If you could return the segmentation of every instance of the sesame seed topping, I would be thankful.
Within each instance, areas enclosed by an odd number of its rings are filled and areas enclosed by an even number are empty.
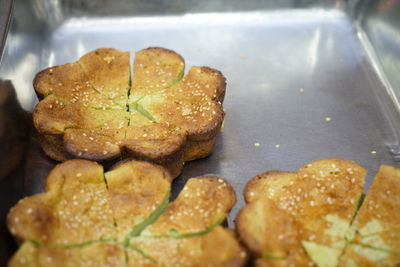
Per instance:
[[[257,142],[255,143],[254,144],[255,147],[260,147],[260,143]]]
[[[332,119],[330,117],[326,117],[325,120],[326,122],[330,122]]]
[[[81,177],[82,175],[82,173],[77,173],[76,175],[77,177]]]

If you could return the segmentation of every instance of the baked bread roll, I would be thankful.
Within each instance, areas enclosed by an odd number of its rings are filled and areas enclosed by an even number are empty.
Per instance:
[[[34,88],[40,100],[33,113],[34,124],[40,135],[42,147],[46,154],[55,160],[62,161],[72,158],[80,158],[103,162],[112,162],[118,159],[129,157],[153,162],[163,166],[175,177],[179,175],[185,162],[207,156],[212,152],[218,133],[223,121],[224,113],[222,106],[226,84],[224,76],[218,71],[207,67],[192,67],[184,78],[184,60],[178,53],[162,48],[147,48],[136,53],[133,68],[133,77],[130,72],[130,53],[112,49],[98,49],[83,56],[76,62],[46,69],[37,74],[34,80]]]
[[[46,178],[46,189],[44,193],[22,199],[8,213],[8,228],[21,245],[9,262],[9,266],[175,266],[243,266],[247,255],[233,234],[221,225],[235,202],[235,195],[230,185],[220,177],[208,176],[189,179],[177,199],[169,203],[171,176],[164,168],[150,163],[138,161],[128,161],[120,163],[104,174],[102,166],[88,160],[70,160],[56,166]]]

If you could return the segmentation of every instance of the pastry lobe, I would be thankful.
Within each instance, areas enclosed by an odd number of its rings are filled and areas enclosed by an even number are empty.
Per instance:
[[[9,266],[173,266],[179,264],[183,266],[243,266],[247,255],[233,234],[222,225],[236,200],[231,186],[222,178],[210,176],[189,179],[187,183],[177,199],[169,203],[171,176],[164,168],[147,162],[137,161],[128,161],[117,164],[109,171],[104,173],[102,165],[86,160],[70,160],[56,166],[45,179],[46,189],[44,193],[22,199],[9,211],[7,224],[10,231],[21,245],[9,262]]]
[[[122,157],[127,157],[154,162],[167,168],[175,178],[180,173],[184,162],[204,157],[211,153],[224,116],[222,105],[226,84],[224,76],[218,71],[207,67],[192,67],[184,77],[184,59],[173,51],[161,48],[147,48],[136,53],[133,68],[133,76],[130,72],[130,53],[112,49],[98,49],[83,56],[76,62],[46,69],[37,74],[34,81],[34,88],[40,100],[33,113],[34,124],[41,136],[42,146],[47,155],[56,160],[61,161],[71,158],[80,158],[104,162],[113,161]]]

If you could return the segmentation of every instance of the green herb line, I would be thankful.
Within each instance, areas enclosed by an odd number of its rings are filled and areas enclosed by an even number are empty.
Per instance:
[[[179,72],[176,78],[167,84],[164,88],[168,88],[171,87],[179,82],[180,82],[184,75],[184,67],[182,67],[179,71]]]
[[[116,101],[109,96],[103,93],[91,84],[90,85],[90,86],[94,91],[95,92],[106,99],[111,101],[114,104],[120,107],[122,108],[120,109],[127,111],[126,106],[126,104],[122,104],[117,101]],[[77,62],[77,63],[80,68],[83,72],[87,81],[89,81],[90,80],[88,76],[87,72],[84,66],[78,61]],[[128,88],[128,93],[130,89]]]
[[[216,227],[222,224],[225,220],[225,216],[219,218],[204,230],[196,232],[182,233],[181,233],[175,229],[170,229],[167,234],[159,235],[153,235],[155,236],[149,235],[143,235],[140,237],[151,238],[156,238],[154,239],[161,238],[168,238],[179,239],[196,237],[203,236],[209,233]]]
[[[362,205],[366,196],[365,193],[362,193],[359,199],[357,204],[356,209],[351,220],[350,225],[350,227],[353,223]]]
[[[129,249],[133,250],[141,255],[145,258],[155,263],[159,262],[158,261],[147,253],[143,251],[143,250],[136,246],[132,244],[131,244],[126,247],[128,249]]]
[[[153,122],[156,122],[155,119],[150,112],[143,107],[144,106],[139,103],[140,100],[138,100],[129,105],[129,111],[130,113],[134,112],[138,112],[139,113],[148,119]]]
[[[125,109],[114,107],[105,107],[107,108],[99,107],[89,107],[95,110],[107,110],[112,111],[119,110],[123,110]]]
[[[263,258],[265,258],[273,260],[282,260],[286,258],[283,256],[275,255],[268,252],[263,252],[262,255]]]
[[[124,246],[128,246],[131,238],[139,236],[143,231],[147,227],[152,224],[162,215],[169,203],[170,191],[168,190],[163,199],[160,205],[155,209],[153,213],[152,213],[145,219],[137,225],[134,227],[132,229],[125,238],[123,242]]]
[[[374,250],[381,251],[386,253],[391,254],[395,256],[400,257],[400,252],[398,252],[388,249],[380,247],[376,247],[372,245],[360,242],[356,242],[352,241],[350,244],[363,247],[366,248]]]
[[[362,234],[361,239],[367,238],[373,236],[379,235],[385,233],[391,232],[393,231],[395,232],[400,231],[400,227],[392,227],[381,231],[369,233],[370,234],[363,235]]]
[[[44,97],[45,98],[49,96],[53,96],[54,97],[60,102],[63,104],[70,104],[70,102],[63,98],[53,93],[47,93],[49,94],[45,94]]]

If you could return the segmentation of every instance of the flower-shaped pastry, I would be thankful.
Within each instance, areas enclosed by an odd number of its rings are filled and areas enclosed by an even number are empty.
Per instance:
[[[244,264],[246,254],[230,231],[221,225],[236,200],[232,187],[219,177],[209,176],[189,179],[177,199],[169,204],[169,197],[171,176],[164,168],[146,162],[129,161],[116,165],[111,171],[104,173],[101,165],[85,160],[71,160],[58,165],[54,168],[46,179],[46,192],[23,199],[11,209],[8,218],[8,226],[10,231],[22,244],[9,262],[9,266],[179,266],[240,266]]]
[[[184,162],[204,157],[212,152],[217,134],[223,122],[224,112],[222,106],[226,85],[224,76],[220,72],[207,67],[192,67],[184,78],[184,59],[175,52],[161,48],[149,48],[135,53],[132,78],[130,72],[130,53],[112,49],[98,49],[83,56],[77,62],[49,68],[38,73],[34,81],[34,88],[40,100],[33,113],[34,124],[41,137],[41,144],[47,155],[56,160],[61,161],[71,158],[81,158],[104,162],[127,157],[155,162],[167,168],[175,178],[181,171]]]
[[[351,161],[339,159],[324,159],[307,164],[297,172],[288,172],[272,171],[261,174],[253,178],[247,185],[245,191],[245,198],[248,203],[239,213],[236,221],[238,232],[240,236],[256,257],[255,266],[338,266],[339,260],[345,246],[345,237],[357,208],[357,204],[362,194],[363,187],[366,170]]]

